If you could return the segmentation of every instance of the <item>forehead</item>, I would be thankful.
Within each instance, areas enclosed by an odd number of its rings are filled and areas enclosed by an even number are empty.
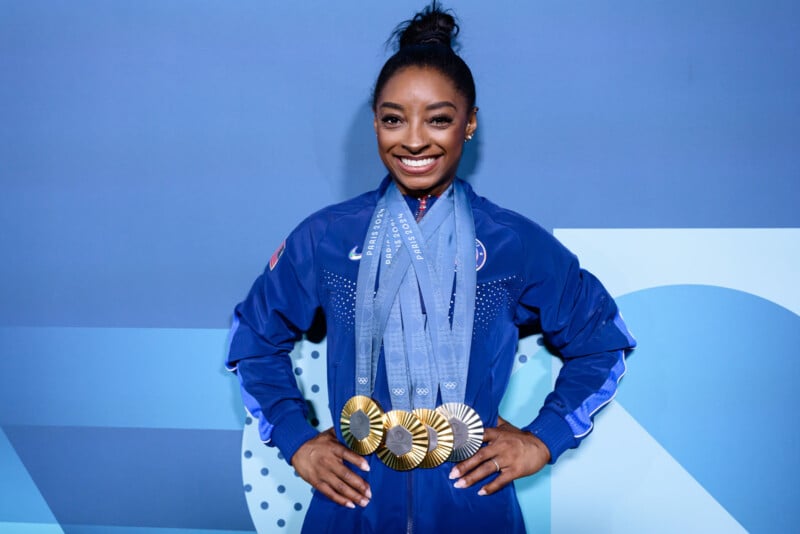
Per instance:
[[[436,68],[411,66],[399,70],[388,80],[380,94],[377,103],[378,107],[382,102],[390,102],[403,104],[426,103],[448,101],[454,104],[460,109],[466,108],[466,99],[456,88],[453,82]]]

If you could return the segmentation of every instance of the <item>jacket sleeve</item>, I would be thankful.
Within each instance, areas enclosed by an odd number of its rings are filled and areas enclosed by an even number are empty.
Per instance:
[[[517,324],[536,324],[541,328],[546,343],[562,357],[564,364],[557,377],[554,389],[547,397],[538,415],[525,429],[537,435],[550,450],[552,464],[568,448],[577,447],[581,441],[593,428],[593,416],[615,397],[618,384],[626,370],[625,359],[627,353],[636,343],[623,321],[615,302],[602,285],[592,274],[580,268],[577,258],[551,235],[541,230],[523,238],[524,258],[533,258],[525,268],[525,284],[516,315]]]
[[[310,326],[319,303],[314,272],[314,247],[313,232],[307,223],[294,231],[275,252],[263,274],[256,279],[246,299],[235,307],[226,367],[238,376],[244,403],[251,415],[258,420],[261,439],[266,443],[277,446],[288,463],[300,445],[318,433],[307,420],[308,408],[295,379],[290,353],[295,343]]]

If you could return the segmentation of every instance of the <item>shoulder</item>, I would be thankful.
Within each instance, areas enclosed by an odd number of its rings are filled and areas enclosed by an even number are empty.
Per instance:
[[[482,234],[500,233],[516,241],[517,245],[527,252],[536,252],[551,251],[555,253],[563,253],[567,251],[552,234],[537,223],[524,215],[512,210],[500,206],[488,199],[479,195],[469,188],[468,192],[470,196],[477,233]]]
[[[293,240],[300,238],[305,241],[319,242],[333,229],[352,231],[355,226],[361,226],[365,225],[375,208],[380,193],[380,189],[364,193],[348,200],[327,206],[313,213],[307,217],[293,230],[288,239]]]
[[[377,195],[375,191],[371,191],[342,202],[327,206],[309,215],[300,225],[328,225],[338,222],[342,219],[360,215],[367,213],[367,217],[371,214],[374,209],[377,202]]]

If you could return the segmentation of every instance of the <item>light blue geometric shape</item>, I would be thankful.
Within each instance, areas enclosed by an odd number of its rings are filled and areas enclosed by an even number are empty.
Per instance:
[[[0,517],[3,521],[0,525],[0,532],[28,532],[24,529],[33,529],[37,532],[62,532],[54,515],[4,432],[0,428]]]
[[[71,524],[67,526],[68,534],[255,534],[255,531],[233,530],[199,529],[169,528],[134,526],[84,525],[79,525]]]
[[[597,534],[709,534],[737,534],[746,532],[744,528],[617,402],[613,402],[595,417],[596,428],[579,449],[565,453],[553,468],[552,489],[552,532],[560,534],[588,533]]]
[[[248,416],[242,436],[242,474],[245,498],[256,532],[264,533],[281,532],[292,533],[300,531],[312,496],[311,486],[297,475],[292,467],[285,461],[277,448],[267,446],[262,442],[258,432],[257,423]],[[296,344],[292,354],[298,386],[313,409],[320,431],[332,427],[332,422],[328,407],[327,368],[327,342],[313,343],[305,339]]]
[[[621,229],[557,229],[553,232],[565,245],[578,254],[582,263],[601,280],[613,296],[619,296],[643,289],[668,285],[708,285],[733,289],[753,294],[776,303],[800,315],[800,284],[793,283],[800,268],[800,228],[625,228]]]
[[[0,331],[0,424],[169,428],[237,430],[242,426],[238,385],[223,366],[228,330],[220,329],[99,328],[56,328],[2,327]]]
[[[555,235],[580,256],[583,265],[596,273],[617,300],[640,344],[629,361],[629,376],[623,381],[617,401],[644,425],[644,411],[650,412],[645,426],[669,452],[749,529],[769,531],[797,530],[799,521],[793,501],[799,500],[793,482],[798,463],[790,457],[797,448],[798,415],[789,407],[795,405],[790,389],[796,363],[797,343],[788,338],[798,334],[796,317],[800,312],[800,284],[795,283],[800,267],[800,228],[666,228],[628,229],[557,229]],[[737,301],[709,306],[707,294],[684,303],[680,319],[665,320],[669,306],[655,298],[642,299],[644,289],[657,287],[677,298],[679,283],[720,286],[745,292]],[[591,455],[594,434],[573,457],[583,465],[581,484],[603,488],[607,482],[583,457]],[[720,418],[701,413],[716,404],[722,407],[717,411],[733,418],[709,440],[696,437],[720,422]],[[613,510],[618,504],[616,494],[594,496],[598,506]],[[561,480],[561,470],[574,459],[569,452],[554,470],[554,480]],[[696,402],[676,409],[676,398]],[[754,449],[750,454],[740,450],[743,444]],[[716,476],[702,471],[712,469],[724,475]],[[656,503],[648,509],[658,518]],[[730,460],[733,455],[747,458],[736,462]],[[598,415],[603,430],[605,412]],[[750,405],[736,404],[747,397]],[[720,361],[721,351],[730,356]],[[723,487],[718,493],[711,485]]]
[[[5,521],[0,521],[0,534],[64,534],[64,530],[57,524],[20,523],[9,522]]]
[[[552,370],[551,361],[554,357],[545,349],[538,344],[542,337],[538,335],[524,338],[520,340],[509,384],[500,406],[500,415],[509,422],[518,427],[526,426],[535,418],[547,395],[552,389]],[[531,534],[538,532],[550,532],[551,470],[550,466],[546,466],[543,470],[531,476],[515,480],[514,483],[527,531]]]
[[[652,436],[748,530],[762,532],[787,532],[800,530],[800,510],[795,506],[800,500],[800,464],[797,460],[797,447],[800,442],[800,415],[795,408],[797,396],[797,381],[800,376],[800,316],[765,299],[730,289],[707,286],[669,286],[639,291],[617,299],[640,343],[629,362],[629,373],[620,390],[617,400]]]

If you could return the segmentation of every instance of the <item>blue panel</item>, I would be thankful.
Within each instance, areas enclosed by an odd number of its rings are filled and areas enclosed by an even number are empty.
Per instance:
[[[766,300],[733,290],[704,286],[668,286],[633,293],[619,299],[640,344],[629,361],[630,371],[617,399],[654,438],[748,530],[754,532],[795,532],[800,522],[798,478],[800,474],[796,443],[800,443],[800,430],[795,409],[797,381],[800,371],[797,348],[800,344],[800,317]]]
[[[194,529],[253,530],[242,492],[240,460],[241,432],[219,431],[10,426],[5,428],[10,440],[61,524],[131,526]]]
[[[226,327],[231,310],[286,233],[307,213],[373,186],[384,172],[377,156],[368,101],[372,84],[386,53],[382,45],[396,23],[410,16],[423,3],[409,0],[378,5],[320,2],[198,2],[190,6],[179,0],[127,2],[4,1],[0,29],[0,227],[15,229],[0,235],[0,250],[12,251],[0,265],[0,325]],[[477,76],[480,129],[467,147],[462,170],[482,194],[541,222],[546,227],[688,227],[800,226],[800,99],[800,58],[796,52],[800,8],[791,0],[726,2],[546,2],[496,10],[479,1],[460,2],[456,9],[463,22],[463,53]]]
[[[242,429],[244,417],[237,381],[223,366],[227,332],[223,330],[120,329],[89,328],[0,328],[0,423],[28,425],[125,426],[219,429]]]
[[[42,524],[34,523],[20,523],[0,521],[0,534],[64,534],[64,530],[59,525],[46,523]]]
[[[425,2],[405,0],[382,4],[307,2],[144,0],[138,2],[6,0],[0,18],[0,355],[0,424],[15,424],[8,436],[72,532],[145,531],[149,528],[253,530],[243,510],[237,446],[214,456],[241,436],[242,411],[236,382],[221,368],[229,316],[275,247],[306,213],[374,186],[383,173],[375,147],[368,93],[387,52],[382,45],[392,28]],[[498,8],[473,0],[454,5],[462,21],[463,54],[477,76],[480,125],[459,170],[483,195],[551,227],[800,227],[800,53],[800,5],[795,0],[675,2],[539,2]],[[738,519],[753,531],[796,531],[798,464],[789,455],[798,441],[789,379],[796,376],[797,320],[760,300],[702,289],[626,296],[631,318],[672,316],[665,324],[633,324],[641,343],[621,395],[626,407]],[[11,448],[0,449],[0,532],[55,531]],[[536,496],[525,517],[543,528],[549,472],[519,484],[521,497]],[[524,380],[541,380],[530,361],[511,382],[514,407],[530,402]],[[736,340],[737,327],[763,332],[760,342]],[[51,425],[106,427],[73,429]]]
[[[189,529],[167,528],[141,527],[125,527],[102,525],[104,526],[88,525],[63,525],[64,534],[256,534],[256,530],[232,530],[204,529],[200,530],[196,528]]]
[[[16,452],[7,439],[5,434],[0,428],[0,493],[0,532],[3,532],[2,522],[18,522],[37,523],[42,532],[46,531],[48,524],[55,524],[55,518],[36,485],[20,460]]]

